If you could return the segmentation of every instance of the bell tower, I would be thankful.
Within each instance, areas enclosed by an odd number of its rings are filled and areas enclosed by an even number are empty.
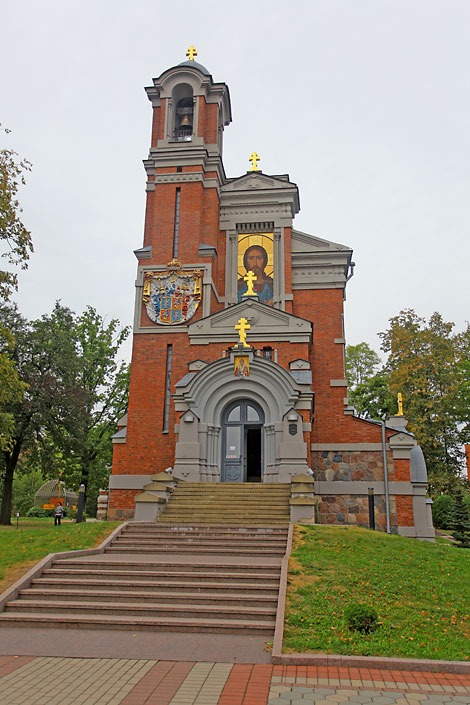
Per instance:
[[[146,264],[162,264],[174,259],[189,262],[197,262],[201,259],[198,251],[201,245],[217,248],[219,191],[226,178],[222,161],[223,130],[231,121],[231,107],[228,87],[223,83],[215,83],[207,69],[194,60],[196,50],[191,46],[187,53],[188,60],[162,73],[146,91],[153,108],[153,119],[151,145],[148,157],[144,162],[147,175],[147,208],[144,241]]]

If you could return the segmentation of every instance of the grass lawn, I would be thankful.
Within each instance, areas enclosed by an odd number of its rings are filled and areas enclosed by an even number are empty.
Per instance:
[[[54,518],[19,518],[19,530],[16,529],[16,519],[11,527],[0,526],[0,593],[6,589],[42,558],[50,553],[96,547],[118,526],[119,522],[89,522],[78,524],[66,521],[59,527],[54,527]]]
[[[460,660],[470,660],[470,550],[447,544],[434,544],[352,527],[296,526],[294,537],[294,545],[290,562],[283,652],[314,652]],[[379,615],[380,627],[368,636],[349,631],[344,619],[344,609],[349,604],[358,602],[374,606]]]

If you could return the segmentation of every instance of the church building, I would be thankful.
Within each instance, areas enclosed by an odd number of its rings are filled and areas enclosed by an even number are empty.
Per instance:
[[[294,219],[300,208],[298,186],[285,174],[263,174],[259,156],[253,151],[245,174],[227,177],[222,159],[224,131],[232,119],[228,85],[214,81],[209,71],[194,59],[195,49],[189,48],[186,61],[164,71],[146,90],[153,112],[150,152],[144,163],[147,176],[147,200],[143,245],[136,250],[137,268],[129,408],[114,437],[114,455],[109,487],[109,519],[134,517],[137,498],[154,474],[170,468],[173,476],[183,481],[207,483],[288,483],[297,476],[313,478],[312,520],[322,524],[368,525],[369,493],[373,491],[377,528],[416,538],[433,538],[425,461],[401,414],[391,418],[384,424],[357,418],[347,400],[343,306],[347,282],[354,273],[351,248],[295,229]]]

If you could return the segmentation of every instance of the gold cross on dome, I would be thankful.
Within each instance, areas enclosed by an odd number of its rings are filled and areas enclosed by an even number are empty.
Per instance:
[[[252,327],[248,323],[246,318],[243,317],[238,320],[238,325],[235,325],[235,330],[239,330],[239,338],[240,338],[239,342],[243,344],[244,347],[250,347],[246,342],[246,331]]]
[[[249,161],[253,162],[252,163],[252,168],[248,171],[260,171],[260,170],[257,165],[257,162],[260,161],[260,157],[256,152],[252,152],[252,153],[249,158]]]
[[[195,47],[194,46],[190,46],[187,51],[186,53],[186,57],[187,55],[189,61],[194,61],[194,57],[197,56],[197,51]]]
[[[248,271],[246,275],[243,279],[247,282],[247,292],[243,295],[246,296],[252,296],[256,295],[256,294],[253,289],[253,282],[257,280],[257,276],[251,270],[249,271]]]

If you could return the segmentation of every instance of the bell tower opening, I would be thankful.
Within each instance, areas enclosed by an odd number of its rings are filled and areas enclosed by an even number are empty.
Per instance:
[[[192,87],[189,84],[183,83],[174,87],[172,94],[173,115],[172,136],[175,141],[191,141],[193,136],[194,114],[194,100]]]

